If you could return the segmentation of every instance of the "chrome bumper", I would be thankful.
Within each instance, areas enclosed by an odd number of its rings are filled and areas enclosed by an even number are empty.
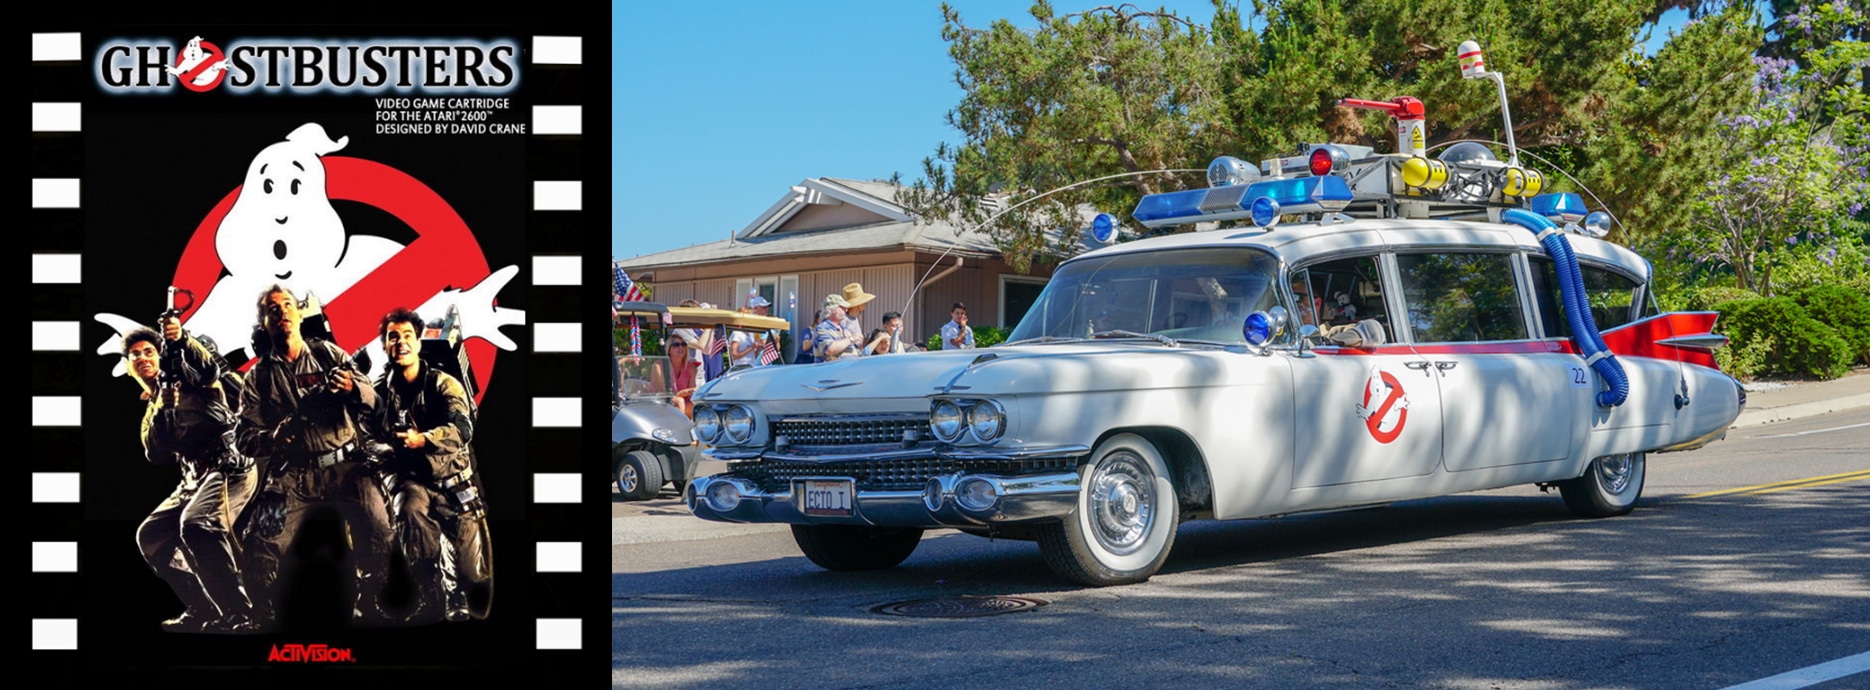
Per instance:
[[[942,527],[973,527],[1054,519],[1070,515],[1077,505],[1080,481],[1077,472],[1011,476],[958,472],[932,478],[922,491],[874,491],[854,490],[852,516],[807,515],[803,507],[803,496],[798,483],[810,479],[847,479],[828,474],[824,477],[794,478],[791,490],[768,493],[748,480],[725,474],[696,478],[684,490],[684,501],[698,518],[723,522]],[[995,499],[983,509],[962,507],[955,497],[958,484],[976,479],[983,480],[993,487]],[[740,498],[728,510],[716,510],[708,501],[709,490],[718,482],[732,483]]]

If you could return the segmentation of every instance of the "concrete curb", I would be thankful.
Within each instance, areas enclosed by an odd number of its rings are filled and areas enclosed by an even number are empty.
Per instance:
[[[1860,407],[1870,406],[1870,393],[1863,393],[1826,400],[1821,400],[1762,409],[1748,409],[1743,411],[1730,428],[1735,428],[1787,421]]]

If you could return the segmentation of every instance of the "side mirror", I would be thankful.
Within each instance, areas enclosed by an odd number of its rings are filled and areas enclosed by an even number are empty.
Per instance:
[[[1312,344],[1312,340],[1318,336],[1319,330],[1315,325],[1306,324],[1299,327],[1298,332],[1298,352],[1297,356],[1303,358],[1308,358],[1316,356],[1311,352]]]

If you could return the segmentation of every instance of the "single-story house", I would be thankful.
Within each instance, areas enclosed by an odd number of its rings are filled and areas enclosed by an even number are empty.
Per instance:
[[[793,322],[795,336],[808,328],[824,297],[855,281],[876,296],[859,319],[865,330],[877,328],[886,312],[902,312],[907,336],[921,343],[948,321],[952,303],[966,303],[972,325],[1012,328],[1036,299],[1054,267],[1035,264],[1025,274],[1011,269],[985,233],[963,231],[948,221],[919,222],[894,201],[900,187],[886,182],[813,177],[802,181],[730,239],[620,260],[617,265],[638,282],[652,286],[654,301],[673,305],[689,298],[736,310],[757,294],[774,304],[771,314]]]

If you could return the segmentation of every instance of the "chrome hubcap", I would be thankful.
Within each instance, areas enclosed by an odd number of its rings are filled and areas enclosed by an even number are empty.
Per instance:
[[[1139,548],[1153,523],[1155,515],[1152,474],[1140,458],[1129,452],[1120,452],[1105,458],[1096,469],[1090,483],[1089,503],[1094,536],[1103,547],[1116,554],[1127,554]]]
[[[637,486],[638,480],[636,470],[632,465],[625,463],[620,469],[618,477],[618,484],[621,491],[627,494],[635,491]]]
[[[1614,495],[1621,494],[1629,488],[1635,471],[1635,460],[1632,454],[1601,457],[1597,462],[1597,473],[1601,486],[1609,493]]]

